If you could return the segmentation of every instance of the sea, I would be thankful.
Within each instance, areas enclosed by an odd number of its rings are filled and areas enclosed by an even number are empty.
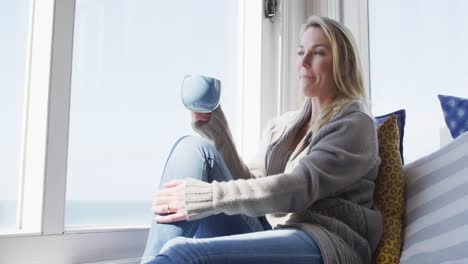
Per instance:
[[[116,226],[129,225],[133,226],[138,225],[150,225],[154,216],[151,210],[151,201],[67,201],[65,213],[65,228],[97,226]],[[0,200],[0,230],[14,230],[16,225],[16,201],[6,200]]]

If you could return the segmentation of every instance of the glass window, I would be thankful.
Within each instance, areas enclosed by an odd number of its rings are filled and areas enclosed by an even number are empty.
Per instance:
[[[0,0],[0,34],[1,38],[0,45],[0,120],[2,127],[0,134],[0,214],[0,230],[15,229],[17,201],[21,158],[21,145],[23,133],[23,120],[25,92],[25,88],[27,76],[28,46],[29,46],[30,0]]]
[[[190,124],[190,112],[184,108],[180,98],[181,83],[185,74],[202,74],[218,78],[222,83],[221,103],[234,133],[237,125],[233,117],[238,109],[235,104],[237,81],[237,0],[203,0],[199,1],[181,0],[173,1],[151,0],[103,0],[93,1],[77,0],[74,40],[69,145],[66,213],[65,227],[82,226],[140,224],[149,225],[152,218],[151,201],[168,154],[173,144],[181,135],[193,133]]]
[[[468,98],[468,74],[466,74],[468,66],[468,15],[468,2],[463,0],[446,1],[442,0],[414,1],[397,0],[393,1],[385,1],[369,0],[370,53],[372,106],[374,114],[379,115],[402,108],[406,109],[407,117],[404,141],[404,153],[406,162],[413,161],[436,150],[451,140],[437,96],[439,94],[450,95]]]

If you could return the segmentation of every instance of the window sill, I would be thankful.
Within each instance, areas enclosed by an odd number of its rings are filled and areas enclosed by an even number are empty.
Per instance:
[[[147,228],[137,227],[128,227],[118,228],[114,227],[106,229],[86,229],[67,231],[63,234],[50,235],[34,234],[23,234],[1,235],[0,240],[0,263],[48,263],[52,264],[75,263],[98,263],[103,261],[118,260],[132,260],[141,257],[147,240],[148,232]],[[29,254],[24,254],[26,248]]]
[[[64,234],[64,235],[71,234],[76,234],[97,233],[121,232],[142,231],[148,231],[151,226],[145,225],[126,225],[124,226],[87,226],[66,228]],[[38,236],[42,236],[43,234],[36,232],[31,232],[16,230],[0,230],[0,238],[5,237],[19,237]]]
[[[127,225],[123,226],[89,226],[75,227],[65,228],[65,230],[64,234],[74,234],[95,233],[119,232],[138,231],[148,231],[150,227],[151,226],[145,225]]]
[[[0,238],[7,237],[17,237],[34,236],[40,236],[43,234],[36,232],[29,232],[17,230],[1,230],[0,233]]]

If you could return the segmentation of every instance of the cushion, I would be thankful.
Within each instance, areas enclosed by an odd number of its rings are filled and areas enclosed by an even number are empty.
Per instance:
[[[456,138],[468,130],[468,99],[452,96],[442,95],[438,95],[439,100],[442,108],[446,124],[452,136],[452,138]]]
[[[440,149],[405,166],[404,168],[406,192],[406,206],[404,228],[404,242],[402,255],[400,260],[402,264],[423,263],[468,263],[468,133],[465,133]]]
[[[378,133],[379,155],[382,161],[380,165],[375,189],[374,198],[377,206],[381,211],[383,218],[383,230],[382,237],[374,256],[374,263],[384,264],[399,263],[402,239],[402,218],[404,211],[404,185],[402,163],[399,148],[399,134],[397,124],[397,119],[395,115],[392,115],[378,127]]]
[[[376,122],[375,120],[376,125],[380,125],[381,124],[391,116],[394,115],[396,116],[398,129],[399,137],[399,149],[401,157],[402,162],[404,165],[403,150],[403,146],[404,132],[406,117],[406,113],[404,109],[401,109],[394,112],[379,116],[375,117]]]

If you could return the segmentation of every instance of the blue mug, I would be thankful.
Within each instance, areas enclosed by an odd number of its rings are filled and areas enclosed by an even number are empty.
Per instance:
[[[182,85],[181,94],[182,101],[185,107],[190,110],[194,112],[205,113],[209,113],[213,111],[218,107],[220,99],[221,88],[221,84],[219,80],[210,77],[199,75],[185,75]]]

